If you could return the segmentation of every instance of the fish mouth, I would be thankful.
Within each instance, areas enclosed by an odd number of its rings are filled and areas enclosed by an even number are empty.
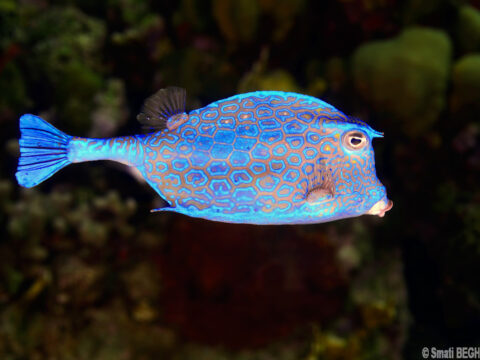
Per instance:
[[[366,214],[374,215],[378,215],[380,217],[384,217],[385,213],[390,210],[393,206],[393,201],[390,200],[386,198],[384,198],[376,203],[371,209],[366,212]]]

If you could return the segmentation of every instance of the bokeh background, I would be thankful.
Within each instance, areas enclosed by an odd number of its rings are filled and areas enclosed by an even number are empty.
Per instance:
[[[30,359],[181,359],[420,359],[422,347],[476,346],[480,345],[480,1],[430,0],[176,0],[0,0],[0,321],[0,359]],[[160,202],[153,190],[122,166],[107,161],[69,166],[35,189],[20,189],[14,178],[18,153],[18,117],[25,112],[39,114],[70,135],[101,137],[133,134],[141,131],[135,119],[145,97],[170,84],[187,88],[189,110],[235,94],[253,90],[285,90],[314,95],[386,133],[384,139],[374,140],[378,175],[396,205],[383,219],[369,216],[310,226],[255,226],[219,224],[174,214],[149,214]]]

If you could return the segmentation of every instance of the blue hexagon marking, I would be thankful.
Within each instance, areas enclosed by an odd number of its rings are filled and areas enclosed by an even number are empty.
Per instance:
[[[294,114],[290,109],[286,108],[280,108],[275,111],[275,117],[284,120],[289,117],[295,116],[294,115]]]
[[[184,158],[177,158],[172,161],[172,166],[174,170],[181,172],[186,169],[189,165],[188,160]]]
[[[203,170],[195,169],[190,169],[185,175],[185,180],[188,185],[198,186],[202,186],[206,184],[208,180],[208,178]]]
[[[204,123],[200,124],[199,129],[199,133],[205,135],[209,135],[211,136],[215,133],[216,129],[216,125],[206,122],[208,123]]]
[[[164,135],[161,139],[162,141],[170,144],[174,144],[179,140],[179,136],[176,134],[171,133],[167,133],[165,137]]]
[[[315,145],[319,143],[321,139],[321,135],[315,132],[309,131],[306,136],[307,137],[307,141],[312,144]]]
[[[309,111],[304,111],[297,114],[297,117],[303,121],[308,123],[312,122],[315,117],[314,113],[313,113]]]
[[[153,170],[153,164],[149,161],[148,160],[145,164],[145,170],[147,173],[151,173]]]
[[[213,161],[208,165],[207,170],[207,172],[212,176],[219,176],[228,174],[230,168],[226,161]]]
[[[294,153],[291,153],[287,158],[288,163],[291,165],[300,165],[301,163],[301,158],[298,154]]]
[[[269,195],[263,195],[259,197],[257,201],[257,205],[261,208],[264,208],[269,209],[276,203],[276,199],[273,196]]]
[[[239,105],[235,103],[231,103],[231,102],[226,104],[221,107],[221,112],[224,113],[234,113],[238,111],[239,107]]]
[[[255,114],[257,118],[264,118],[273,116],[273,111],[271,108],[271,107],[264,106],[260,106],[256,109]]]
[[[191,153],[192,151],[192,144],[186,141],[182,141],[178,143],[176,147],[177,153],[183,155],[187,155]]]
[[[282,184],[278,190],[277,191],[278,196],[281,197],[288,197],[294,191],[294,187],[290,185],[286,184]]]
[[[286,154],[287,152],[288,151],[286,146],[282,144],[275,146],[273,150],[273,154],[276,156],[282,156]]]
[[[215,142],[227,144],[232,144],[234,141],[236,136],[234,131],[228,130],[218,130],[215,135],[214,138]]]
[[[231,191],[231,186],[227,180],[225,179],[212,179],[209,184],[208,186],[215,196],[217,197],[229,195]]]
[[[257,139],[255,138],[251,138],[237,137],[234,144],[234,148],[238,150],[247,151],[248,151],[252,148],[253,148],[257,141]]]
[[[287,142],[292,149],[298,149],[302,147],[304,143],[304,138],[301,136],[287,136],[286,139]]]
[[[161,143],[162,139],[162,137],[156,135],[149,138],[147,136],[146,141],[147,139],[146,144],[147,146],[156,147]]]
[[[303,153],[305,158],[310,160],[316,157],[318,153],[318,150],[314,147],[307,147],[303,149]]]
[[[167,186],[169,187],[174,186],[172,187],[177,187],[182,185],[181,176],[177,174],[171,173],[168,174],[164,176],[165,182],[165,183],[169,184]]]
[[[282,179],[287,182],[289,182],[296,183],[298,179],[300,176],[300,172],[296,169],[289,169],[284,175]]]
[[[259,124],[261,129],[265,130],[272,129],[276,129],[280,128],[281,124],[274,118],[268,118],[270,119],[259,120]]]
[[[185,187],[181,187],[178,191],[179,194],[191,194],[192,192],[192,190]]]
[[[212,208],[219,208],[221,212],[227,211],[231,211],[235,204],[228,198],[219,198],[221,199],[217,199],[215,203],[217,205]]]
[[[271,160],[269,164],[270,169],[271,171],[276,173],[280,173],[284,171],[286,167],[285,162],[282,160]]]
[[[290,134],[300,134],[304,132],[307,128],[307,125],[303,124],[296,120],[291,120],[293,121],[290,121],[284,125],[284,129],[285,133]]]
[[[292,203],[291,201],[287,201],[283,200],[284,201],[278,201],[277,204],[278,204],[277,206],[282,210],[280,211],[286,212],[290,211],[290,210],[292,207]]]
[[[250,109],[254,109],[257,105],[255,99],[251,99],[247,100],[245,98],[241,105],[243,108]]]
[[[249,167],[254,174],[257,175],[264,173],[267,169],[265,164],[260,162],[252,162]]]
[[[207,203],[213,200],[213,196],[212,195],[208,190],[207,188],[203,188],[203,189],[195,191],[196,197],[199,202]]]
[[[236,170],[231,172],[230,179],[234,185],[247,184],[251,183],[253,179],[247,170]]]
[[[303,173],[307,176],[309,176],[313,174],[315,170],[315,168],[314,164],[310,163],[306,163],[302,165],[302,169]]]
[[[241,187],[234,190],[233,197],[234,201],[238,204],[239,203],[246,202],[250,203],[250,202],[254,201],[257,195],[257,190],[254,188],[250,186],[251,187]]]
[[[201,113],[201,116],[204,121],[206,121],[214,119],[218,117],[219,113],[217,109],[212,107],[208,107],[206,110]]]
[[[210,150],[210,149],[213,145],[213,140],[211,137],[203,136],[198,136],[195,140],[195,147],[200,150]]]
[[[267,144],[271,145],[282,140],[283,138],[283,132],[279,130],[275,130],[277,131],[264,131],[260,136],[260,141]]]
[[[181,137],[187,140],[194,140],[197,134],[196,130],[190,126],[186,126],[182,129],[181,133]]]
[[[238,118],[240,122],[247,121],[252,121],[254,119],[253,114],[253,112],[249,111],[240,111],[242,112],[239,112],[237,119]]]
[[[268,175],[263,177],[256,180],[256,186],[260,189],[264,191],[273,191],[276,187],[279,184],[280,180],[277,176],[272,175]]]
[[[219,128],[222,128],[235,129],[236,122],[234,117],[232,116],[222,116],[217,120],[217,124]]]
[[[168,159],[172,158],[174,153],[175,153],[175,149],[172,148],[172,147],[165,145],[163,145],[161,149],[162,155],[162,156],[164,159]]]
[[[257,125],[253,124],[243,124],[238,126],[237,125],[236,131],[237,135],[242,136],[246,136],[255,137],[258,135],[259,131]]]
[[[250,159],[250,157],[249,153],[244,152],[240,151],[233,151],[232,155],[230,157],[230,163],[235,167],[241,167],[245,166],[249,163]]]
[[[252,151],[252,157],[258,159],[268,159],[270,155],[268,147],[258,142]]]
[[[207,152],[198,151],[194,151],[190,157],[190,161],[192,166],[195,167],[201,167],[205,166],[208,162],[210,158],[210,157]]]
[[[229,156],[233,149],[233,146],[231,145],[219,144],[215,143],[211,151],[212,157],[218,159],[225,159]]]
[[[328,141],[325,141],[320,147],[320,149],[321,153],[326,154],[332,154],[336,152],[337,150],[335,146],[332,142]]]
[[[168,170],[168,165],[167,167],[166,163],[160,161],[155,164],[155,168],[156,172],[161,173],[167,172]]]
[[[191,126],[197,126],[200,121],[200,117],[199,116],[190,114],[189,116],[189,120],[188,121]]]

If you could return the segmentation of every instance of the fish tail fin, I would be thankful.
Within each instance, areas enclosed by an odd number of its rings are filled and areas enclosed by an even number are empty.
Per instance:
[[[71,137],[56,128],[39,117],[29,114],[24,114],[19,121],[19,125],[21,133],[21,137],[19,141],[20,149],[20,156],[17,169],[16,176],[19,185],[29,188],[37,185],[51,176],[62,168],[71,163],[68,158],[69,144]]]

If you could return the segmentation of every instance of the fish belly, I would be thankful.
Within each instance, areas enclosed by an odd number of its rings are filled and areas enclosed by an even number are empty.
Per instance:
[[[193,216],[219,221],[266,224],[283,223],[318,222],[318,215],[305,204],[305,197],[309,184],[309,174],[321,155],[318,150],[324,136],[322,125],[324,117],[345,116],[339,111],[327,104],[310,97],[301,97],[297,94],[277,92],[261,92],[243,96],[237,96],[214,103],[190,113],[188,121],[173,132],[158,133],[145,138],[145,165],[143,172],[148,182],[171,206],[165,209]]]

